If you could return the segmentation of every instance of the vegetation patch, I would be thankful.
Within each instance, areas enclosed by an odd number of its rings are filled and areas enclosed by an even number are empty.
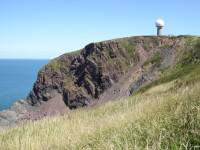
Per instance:
[[[137,94],[138,93],[142,93],[154,86],[158,85],[172,81],[176,79],[179,79],[179,85],[181,85],[185,83],[187,83],[194,80],[195,79],[199,79],[200,77],[200,61],[198,61],[200,57],[200,41],[199,39],[194,42],[194,40],[193,43],[195,43],[194,48],[192,48],[186,52],[173,69],[168,73],[164,74],[164,76],[159,79],[156,80],[147,85],[140,88],[133,93],[133,95]],[[185,45],[184,48],[188,47],[189,43],[187,42],[195,39],[192,38],[194,37],[188,36],[187,35],[188,40]],[[159,71],[164,71],[168,68],[163,68]]]
[[[163,50],[164,49],[169,48],[171,45],[167,43],[167,44],[160,46],[158,47]]]
[[[183,54],[183,53],[189,46],[190,45],[193,43],[194,43],[194,41],[198,38],[193,36],[187,35],[183,36],[179,36],[179,37],[183,37],[187,40],[186,41],[183,48],[182,48],[174,60],[175,63],[179,57],[180,59],[181,54]]]
[[[187,51],[179,61],[176,66],[176,68],[180,68],[190,64],[199,64],[200,62],[199,63],[200,55],[200,41],[199,39],[196,41],[192,43],[196,44],[194,46],[194,50],[193,48]]]
[[[144,49],[148,52],[149,50],[149,46],[150,42],[149,41],[145,41],[144,45]]]
[[[93,61],[93,57],[94,56],[90,55],[88,57],[87,55],[87,60],[92,61]]]
[[[120,64],[121,64],[122,68],[124,68],[124,70],[127,66],[127,65],[124,59],[120,58],[118,59]]]
[[[85,78],[87,82],[91,85],[93,85],[93,83],[89,78]]]
[[[69,67],[67,66],[62,66],[61,71],[62,69],[62,73],[63,72],[69,76],[71,75],[70,72]]]
[[[155,37],[151,36],[150,35],[149,40],[145,40],[144,44],[144,48],[147,52],[150,51],[149,47],[150,43],[152,43],[155,39]]]
[[[61,65],[59,61],[53,60],[51,61],[47,64],[49,67],[50,67],[54,70],[59,70],[61,67]]]
[[[110,59],[109,62],[110,65],[112,66],[114,63],[114,59]]]
[[[79,53],[81,52],[81,50],[77,50],[77,51],[70,52],[72,59]]]
[[[171,67],[169,66],[165,67],[164,67],[158,70],[159,72],[164,73]]]
[[[195,78],[199,78],[200,76],[200,65],[198,64],[191,64],[182,68],[175,68],[171,70],[171,72],[165,75],[159,79],[156,80],[147,85],[144,86],[140,88],[133,93],[133,95],[135,95],[139,93],[144,93],[146,91],[150,88],[154,86],[155,86],[172,81],[176,79],[180,79],[180,86],[183,83],[193,80]]]
[[[71,91],[71,86],[74,85],[75,80],[74,80],[70,78],[69,79],[65,79],[62,81],[66,84],[65,87],[66,90]]]
[[[196,59],[199,59],[200,57],[200,40],[199,38],[195,45],[195,52],[193,56],[194,58],[194,55]]]
[[[134,55],[134,53],[136,49],[136,43],[135,45],[134,41],[125,39],[119,39],[116,41],[120,43],[120,47],[121,49],[125,48],[128,56],[132,58]]]
[[[153,57],[152,57],[146,61],[144,62],[143,66],[145,66],[149,64],[149,63],[153,64],[153,67],[159,67],[160,66],[163,59],[163,57],[159,56],[160,52],[158,51],[156,51]]]
[[[105,54],[106,58],[110,58],[109,51],[106,51]]]

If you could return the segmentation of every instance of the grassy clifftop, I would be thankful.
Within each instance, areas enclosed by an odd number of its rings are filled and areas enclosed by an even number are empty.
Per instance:
[[[191,40],[189,45],[186,41],[185,47],[176,58],[174,66],[167,67],[160,70],[160,76],[152,82],[141,87],[130,97],[126,99],[106,104],[89,109],[80,109],[74,110],[68,115],[49,118],[24,124],[14,127],[4,129],[0,127],[0,141],[1,149],[75,149],[200,149],[200,62],[200,43],[198,37],[186,37]],[[153,63],[155,59],[151,59],[148,63]]]

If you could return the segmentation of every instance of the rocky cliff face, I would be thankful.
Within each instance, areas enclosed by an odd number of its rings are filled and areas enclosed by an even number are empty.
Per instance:
[[[53,60],[47,65],[40,70],[37,81],[36,81],[33,89],[27,98],[29,104],[34,105],[38,105],[42,103],[42,101],[48,101],[57,91],[63,95],[63,99],[66,105],[71,109],[81,107],[87,106],[98,98],[103,92],[114,84],[119,81],[122,76],[127,73],[130,68],[135,66],[139,61],[139,55],[136,50],[135,43],[130,39],[126,39],[128,40],[109,41],[97,43],[93,43],[88,45],[83,49],[79,51],[71,53],[65,54]],[[124,46],[125,45],[129,46],[126,50]],[[118,41],[122,41],[121,43]]]
[[[89,44],[83,49],[70,53],[65,54],[51,61],[39,71],[37,81],[36,81],[32,90],[25,101],[26,105],[22,105],[26,110],[22,116],[32,116],[35,112],[42,113],[43,109],[39,111],[35,108],[40,108],[46,105],[47,108],[51,111],[60,112],[61,108],[66,109],[68,108],[73,109],[77,108],[97,105],[109,101],[120,99],[128,96],[141,86],[141,85],[146,84],[157,78],[163,72],[159,71],[163,68],[172,67],[184,51],[188,49],[186,46],[187,40],[186,36],[170,37],[147,37],[133,37],[113,40]],[[59,104],[58,108],[54,106]],[[44,116],[48,115],[46,112]],[[48,103],[53,103],[50,105]]]
[[[38,75],[37,81],[35,83],[33,89],[27,98],[28,104],[35,106],[41,105],[43,101],[47,101],[54,96],[57,92],[62,94],[65,104],[71,109],[87,106],[93,103],[99,99],[100,95],[119,81],[127,74],[130,74],[132,69],[136,68],[137,64],[141,67],[146,67],[141,65],[152,56],[155,54],[159,62],[154,62],[154,67],[165,66],[171,65],[175,57],[178,53],[180,49],[184,46],[185,40],[183,37],[172,38],[164,37],[133,37],[129,38],[107,41],[98,43],[93,43],[88,45],[83,49],[79,51],[71,53],[65,54],[53,60],[48,64],[41,69]]]

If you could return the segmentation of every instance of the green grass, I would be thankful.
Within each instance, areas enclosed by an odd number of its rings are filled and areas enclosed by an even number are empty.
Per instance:
[[[177,62],[176,66],[169,72],[160,78],[154,81],[149,84],[138,89],[134,94],[141,93],[145,92],[145,91],[154,86],[169,82],[178,78],[181,83],[179,84],[186,82],[196,79],[200,79],[200,60],[199,62],[200,54],[200,39],[193,43],[195,43],[194,48],[192,48],[186,52],[182,58],[180,58],[179,62]],[[162,68],[161,71],[165,70],[165,68]]]
[[[53,70],[59,70],[61,68],[61,64],[57,61],[55,60],[51,60],[53,61],[50,61],[47,65],[51,67]]]
[[[120,58],[118,58],[118,59],[120,63],[122,68],[125,69],[127,68],[127,65],[124,59]]]
[[[150,41],[145,41],[144,45],[144,49],[148,51],[149,47]]]
[[[158,51],[156,51],[153,57],[152,57],[146,61],[144,62],[143,66],[145,66],[149,64],[150,62],[153,66],[154,67],[159,67],[161,64],[163,59],[160,55],[159,57],[160,52]]]
[[[68,66],[63,66],[65,67],[61,67],[61,71],[63,72],[69,76],[71,75],[70,71]]]
[[[155,86],[172,81],[176,79],[178,79],[182,82],[186,82],[186,80],[192,80],[196,78],[199,78],[200,76],[200,65],[198,64],[193,64],[195,65],[190,65],[183,68],[178,69],[174,69],[169,73],[158,79],[152,82],[151,83],[140,88],[133,93],[133,95],[140,93],[143,93],[150,88],[154,86]],[[189,74],[191,75],[188,75]]]
[[[106,51],[105,53],[105,57],[107,58],[111,58],[110,57],[109,51]]]
[[[92,81],[88,78],[85,78],[87,82],[91,85],[93,85]]]
[[[110,58],[109,63],[111,67],[114,63],[114,60],[112,59],[111,60]]]
[[[165,67],[164,67],[158,70],[159,72],[164,73],[171,67],[169,66]]]
[[[53,69],[53,70],[57,70],[64,69],[64,73],[66,70],[68,75],[69,73],[68,68],[63,68],[60,62],[54,59],[47,64],[47,65]],[[81,50],[77,50],[77,51],[70,52],[69,54],[71,54],[72,60],[79,52],[80,54]]]
[[[162,49],[165,49],[170,47],[171,45],[167,43],[168,44],[163,45],[158,48]]]
[[[125,48],[128,56],[132,58],[133,57],[136,50],[136,45],[132,40],[122,39],[117,39],[117,43],[118,41],[120,43],[120,47],[121,49]]]
[[[183,37],[187,40],[186,41],[183,48],[181,49],[179,53],[176,57],[174,61],[175,63],[179,57],[180,59],[181,54],[183,54],[183,52],[192,44],[196,42],[194,41],[196,41],[198,37],[196,36],[192,36],[186,35],[188,36],[181,36],[179,37]]]
[[[150,51],[150,46],[149,48],[150,42],[151,44],[154,40],[154,37],[149,37],[149,40],[145,40],[144,42],[144,46],[143,44],[144,49],[148,52]]]
[[[179,63],[179,67],[182,67],[192,63],[199,63],[200,55],[200,39],[196,41],[194,46],[194,49],[193,49],[189,51],[188,50],[186,54],[184,54],[184,55],[182,59],[181,59]]]
[[[79,53],[80,53],[82,49],[80,50],[79,50],[71,52],[70,53],[72,57],[72,59]]]
[[[74,85],[74,80],[71,78],[69,78],[62,81],[65,83],[65,87],[64,88],[69,91],[71,90],[71,86]]]

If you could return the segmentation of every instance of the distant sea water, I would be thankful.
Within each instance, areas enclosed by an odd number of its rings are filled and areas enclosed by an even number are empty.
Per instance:
[[[22,99],[26,98],[29,93],[32,89],[33,85],[37,78],[38,71],[46,64],[51,60],[33,59],[0,59],[0,111],[6,109],[7,109],[13,105],[11,104],[13,104],[19,100],[17,99]]]

